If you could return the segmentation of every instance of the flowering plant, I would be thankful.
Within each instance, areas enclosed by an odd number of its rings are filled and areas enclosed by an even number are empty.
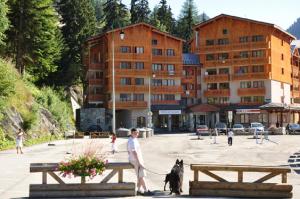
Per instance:
[[[97,151],[98,151],[99,147],[98,146],[94,146],[91,144],[89,144],[89,148],[84,150],[84,152],[78,155],[74,155],[70,157],[67,161],[63,161],[59,163],[58,170],[62,172],[61,173],[63,177],[72,177],[80,176],[83,184],[85,181],[85,177],[89,177],[91,179],[95,177],[96,175],[100,175],[104,172],[107,161],[104,160],[104,156],[102,155],[98,155]]]

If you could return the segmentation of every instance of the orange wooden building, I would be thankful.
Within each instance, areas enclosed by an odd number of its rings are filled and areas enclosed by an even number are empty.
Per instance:
[[[291,75],[292,71],[291,62],[290,43],[295,37],[273,24],[222,14],[193,27],[195,32],[191,45],[191,51],[199,55],[203,65],[201,73],[201,95],[202,103],[213,104],[221,107],[220,115],[218,114],[205,120],[223,121],[227,123],[227,111],[233,111],[235,117],[235,122],[247,124],[251,122],[276,123],[280,118],[275,115],[271,117],[264,111],[259,110],[260,105],[267,103],[291,104],[291,86],[293,82]],[[288,122],[288,117],[284,114],[281,122]],[[199,118],[206,118],[201,116],[207,113],[198,113]],[[202,119],[201,123],[209,123]]]

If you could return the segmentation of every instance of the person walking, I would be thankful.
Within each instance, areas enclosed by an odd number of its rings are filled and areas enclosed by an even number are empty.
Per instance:
[[[23,149],[24,134],[22,130],[23,129],[19,129],[16,136],[16,146],[17,154],[19,154],[19,150],[21,154],[23,154],[22,147]]]
[[[137,179],[137,195],[138,195],[150,196],[154,194],[148,189],[145,181],[146,173],[143,160],[141,148],[137,138],[139,134],[138,130],[134,128],[132,128],[131,131],[131,135],[128,140],[127,146],[128,156],[129,161],[134,167],[136,173]],[[144,191],[142,194],[141,190],[141,188],[142,186]]]
[[[234,133],[233,132],[231,128],[228,132],[227,137],[228,135],[228,145],[231,146],[232,146]]]
[[[112,133],[111,139],[112,147],[112,153],[113,155],[116,151],[116,144],[115,146],[116,139],[117,137],[115,133]]]

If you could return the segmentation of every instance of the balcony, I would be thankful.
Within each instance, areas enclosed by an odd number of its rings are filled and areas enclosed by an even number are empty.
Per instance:
[[[192,98],[196,98],[197,96],[196,95],[196,91],[194,90],[189,90],[189,91],[188,95],[185,91],[182,93],[181,94],[182,97],[185,97],[190,98],[188,97]]]
[[[217,89],[215,90],[208,90],[204,91],[204,96],[207,97],[226,97],[230,96],[230,90],[228,89]]]
[[[115,85],[115,91],[118,92],[148,92],[149,90],[149,86],[147,85]],[[110,83],[108,87],[108,91],[111,91],[112,90],[112,86]]]
[[[118,69],[116,66],[115,71],[115,75],[118,76],[123,76],[125,75],[130,77],[141,76],[149,76],[153,74],[148,70],[146,69],[139,70],[135,69],[122,69],[118,67]],[[113,69],[109,68],[108,73],[110,75],[112,75],[112,70]]]
[[[103,85],[104,82],[103,79],[89,79],[88,81],[89,85]]]
[[[182,93],[183,91],[182,86],[151,86],[151,92],[156,93],[168,93],[173,94]]]
[[[205,66],[203,67],[209,67],[224,66],[231,66],[232,64],[232,59],[226,59],[222,60],[214,60],[208,61],[206,60],[203,65]]]
[[[239,73],[241,74],[237,73],[232,75],[232,80],[246,80],[261,79],[268,79],[270,78],[270,74],[268,73],[263,72],[261,73]]]
[[[104,64],[100,63],[89,63],[88,68],[89,69],[104,69]]]
[[[220,82],[229,81],[229,74],[219,74],[215,75],[205,75],[204,80],[204,82],[209,83]]]
[[[159,101],[151,101],[151,104],[154,105],[179,105],[180,101],[178,100],[161,100]]]
[[[104,95],[100,94],[89,94],[87,98],[87,101],[90,102],[95,102],[104,101],[105,97]]]
[[[265,103],[263,102],[239,102],[241,103],[237,103],[237,105],[244,105],[248,106],[253,105],[251,106],[256,105],[262,105]]]
[[[258,96],[265,95],[266,91],[265,88],[240,88],[237,90],[237,94],[240,96]]]
[[[292,92],[292,96],[295,98],[299,98],[300,97],[300,93],[299,90],[293,90]]]
[[[183,76],[181,80],[181,83],[184,84],[195,84],[197,82],[195,77],[193,76]]]
[[[152,62],[165,63],[167,62],[170,63],[172,62],[173,63],[179,62],[182,63],[182,59],[181,56],[171,56],[157,55],[159,56],[152,55]]]
[[[163,70],[157,71],[152,71],[152,73],[156,75],[156,79],[158,77],[182,77],[182,75],[181,70],[178,69],[174,71],[161,71]]]
[[[147,108],[148,105],[147,101],[116,101],[115,105],[116,109],[136,109]],[[108,108],[111,109],[112,109],[112,102],[111,100],[108,104]]]

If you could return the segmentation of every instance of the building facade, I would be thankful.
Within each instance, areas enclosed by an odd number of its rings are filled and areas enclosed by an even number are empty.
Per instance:
[[[198,54],[203,65],[201,73],[201,99],[202,103],[217,105],[221,108],[219,117],[222,122],[228,123],[227,117],[228,111],[233,111],[234,115],[234,123],[250,124],[250,122],[275,123],[280,119],[274,114],[269,114],[265,111],[260,111],[259,106],[266,103],[274,103],[291,104],[291,86],[293,83],[291,76],[292,72],[291,61],[290,44],[294,37],[273,24],[266,23],[222,14],[194,27],[195,33],[191,45],[192,52]]]

